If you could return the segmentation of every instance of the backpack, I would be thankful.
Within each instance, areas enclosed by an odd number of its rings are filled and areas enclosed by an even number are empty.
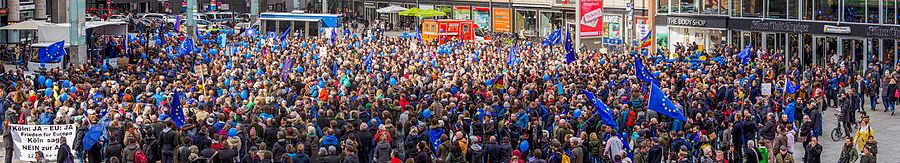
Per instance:
[[[134,154],[134,162],[137,163],[148,163],[148,160],[145,153],[141,150],[136,150]]]
[[[559,154],[561,155],[561,159],[560,163],[571,163],[571,159],[568,155],[564,154]]]

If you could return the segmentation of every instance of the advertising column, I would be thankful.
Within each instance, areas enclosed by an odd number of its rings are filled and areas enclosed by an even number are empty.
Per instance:
[[[603,13],[603,0],[581,0],[579,5],[580,9],[579,16],[580,31],[579,32],[581,37],[597,37],[602,36],[603,29],[602,25]]]

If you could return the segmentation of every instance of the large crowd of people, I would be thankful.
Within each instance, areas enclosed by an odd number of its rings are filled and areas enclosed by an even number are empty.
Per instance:
[[[77,124],[76,142],[70,146],[74,157],[58,156],[59,161],[91,162],[204,162],[279,163],[460,162],[489,163],[646,162],[713,163],[820,161],[823,148],[816,140],[823,134],[822,115],[830,107],[840,107],[847,136],[841,161],[875,162],[877,150],[874,132],[869,127],[868,113],[893,111],[899,96],[897,84],[900,68],[874,62],[865,72],[850,68],[853,62],[830,62],[824,65],[784,66],[784,55],[774,50],[754,49],[746,64],[738,57],[742,47],[720,46],[698,51],[695,44],[684,43],[674,49],[662,50],[666,55],[637,55],[665,93],[685,115],[686,121],[676,120],[648,108],[650,84],[635,77],[635,57],[627,52],[603,52],[586,49],[580,50],[574,63],[566,63],[566,51],[562,45],[542,46],[538,42],[516,41],[511,43],[444,40],[443,44],[410,38],[388,37],[362,25],[348,25],[334,37],[297,37],[298,31],[284,37],[271,37],[265,31],[253,36],[243,32],[222,35],[201,33],[198,40],[189,34],[156,31],[106,40],[128,43],[128,49],[109,46],[130,63],[114,65],[97,60],[63,69],[40,70],[28,75],[21,69],[4,70],[0,77],[0,107],[4,124],[48,125],[53,124]],[[607,124],[581,90],[592,92],[611,110],[615,128]],[[103,125],[103,136],[87,150],[82,140],[92,126]],[[192,39],[196,46],[182,55],[181,43]],[[10,131],[3,129],[7,154],[12,150]],[[788,80],[797,83],[797,93],[785,93]],[[332,35],[320,30],[319,36]],[[885,106],[876,108],[876,100]]]

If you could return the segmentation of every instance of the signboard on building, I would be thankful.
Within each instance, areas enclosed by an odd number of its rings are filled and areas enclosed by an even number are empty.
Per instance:
[[[623,16],[617,15],[603,15],[602,18],[603,25],[602,29],[606,29],[601,33],[603,37],[613,38],[617,38],[619,37],[622,30],[621,29],[621,17]]]
[[[851,32],[851,28],[848,26],[841,26],[825,25],[823,29],[823,31],[826,33],[839,34],[850,34]]]
[[[21,11],[26,10],[33,10],[35,9],[35,5],[34,4],[31,4],[27,5],[23,5],[19,6],[19,10]]]
[[[659,25],[691,27],[719,28],[727,28],[729,24],[728,23],[728,17],[720,16],[691,15],[666,15],[662,16],[656,16],[656,24]]]
[[[495,8],[493,11],[494,15],[493,18],[494,32],[510,32],[511,30],[510,22],[511,20],[511,14],[509,9],[507,8]]]
[[[59,142],[61,137],[65,137],[65,140],[68,145],[74,145],[76,129],[74,123],[69,125],[10,125],[9,129],[11,134],[14,147],[14,159],[26,161],[36,161],[34,156],[37,151],[41,151],[46,159],[54,160],[57,158],[57,154],[60,143]]]
[[[580,21],[580,35],[583,37],[591,37],[602,36],[603,30],[603,0],[579,0],[580,4],[579,4],[581,12],[579,13]]]

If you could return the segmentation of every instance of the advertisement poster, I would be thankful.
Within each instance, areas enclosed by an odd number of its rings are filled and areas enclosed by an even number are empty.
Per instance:
[[[471,7],[467,6],[454,6],[453,11],[453,15],[454,19],[467,20],[471,20]]]
[[[510,25],[511,17],[510,19],[511,14],[509,9],[505,8],[495,8],[494,11],[494,16],[493,20],[494,28],[494,32],[510,32],[511,30]]]
[[[623,16],[613,15],[604,15],[602,20],[603,24],[603,28],[601,29],[606,29],[600,33],[603,37],[612,38],[619,38],[622,30],[621,29],[621,17]]]
[[[580,15],[580,22],[579,22],[581,30],[580,33],[582,37],[593,37],[602,36],[603,30],[603,26],[602,22],[603,16],[603,0],[581,0],[579,5],[581,10]]]
[[[37,151],[41,151],[46,159],[54,160],[57,158],[57,154],[60,143],[59,142],[61,137],[65,137],[65,140],[68,145],[72,146],[75,140],[76,128],[74,124],[70,124],[68,125],[10,125],[11,136],[12,136],[14,147],[14,159],[25,161],[35,161],[35,154]]]
[[[636,34],[635,34],[637,38],[642,38],[647,35],[650,31],[650,26],[648,25],[649,21],[647,17],[636,17],[635,19]]]
[[[490,12],[490,8],[486,7],[474,7],[473,11],[474,21],[480,29],[489,30],[491,26],[490,25],[490,17],[491,19]]]

